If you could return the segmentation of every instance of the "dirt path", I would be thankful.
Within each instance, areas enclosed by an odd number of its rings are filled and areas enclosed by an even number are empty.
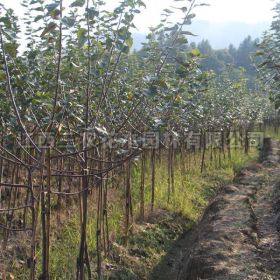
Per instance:
[[[182,238],[170,252],[155,271],[153,279],[169,280],[178,279],[193,280],[202,279],[225,280],[229,279],[264,280],[280,280],[280,183],[279,144],[270,140],[266,141],[263,163],[254,165],[243,170],[237,175],[233,184],[223,187],[220,193],[206,210],[202,219],[196,227]]]

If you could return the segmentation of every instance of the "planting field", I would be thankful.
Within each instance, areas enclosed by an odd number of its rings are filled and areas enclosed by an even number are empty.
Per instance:
[[[277,263],[279,259],[278,220],[278,143],[270,139],[279,139],[280,75],[279,67],[280,3],[276,4],[270,30],[260,39],[245,38],[238,47],[232,45],[216,51],[206,39],[194,44],[192,28],[196,13],[207,11],[209,5],[198,0],[174,0],[169,7],[163,7],[165,0],[157,3],[163,9],[156,25],[147,29],[141,48],[134,50],[141,14],[149,11],[153,1],[145,3],[141,0],[26,0],[16,1],[0,0],[0,259],[0,280],[141,279],[280,279]],[[150,22],[148,18],[142,17],[142,27]]]

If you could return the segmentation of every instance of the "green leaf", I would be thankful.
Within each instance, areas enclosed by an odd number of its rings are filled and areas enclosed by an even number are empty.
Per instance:
[[[77,0],[73,2],[70,6],[71,7],[83,7],[85,4],[85,0]]]
[[[70,62],[71,69],[72,68],[79,68],[79,66],[73,62]]]
[[[160,87],[164,89],[168,89],[168,85],[165,80],[161,79],[159,81],[158,79],[155,83]]]
[[[255,54],[257,56],[261,56],[265,54],[263,51],[259,50],[257,50]]]
[[[49,4],[44,7],[48,10],[48,13],[50,13],[56,9],[59,5],[59,3],[51,3],[53,4]]]
[[[127,46],[123,46],[122,50],[121,51],[126,54],[129,54],[130,48]]]
[[[5,45],[5,49],[8,54],[12,57],[15,58],[17,54],[17,45],[14,43],[6,43]]]
[[[167,31],[176,31],[180,28],[179,27],[177,24],[171,27],[165,27],[164,30]]]
[[[266,61],[262,62],[262,63],[258,65],[258,68],[261,68],[268,64],[268,61]]]
[[[44,16],[40,15],[39,15],[35,17],[34,22],[38,22],[39,20],[43,19]]]
[[[188,8],[186,7],[182,7],[179,9],[181,9],[183,13],[184,11],[184,13],[188,11]]]
[[[163,11],[168,14],[175,13],[169,9],[164,9]]]
[[[198,4],[197,4],[193,7],[199,7],[210,6],[210,4],[206,3],[200,3]]]
[[[196,36],[198,36],[189,31],[182,31],[181,34],[183,35]]]
[[[0,22],[3,22],[7,28],[11,28],[12,24],[10,18],[8,17],[0,17]]]
[[[93,8],[88,8],[90,9],[87,9],[88,16],[90,20],[92,20],[98,16],[99,15],[99,11],[98,11]]]
[[[188,39],[185,37],[180,37],[175,41],[180,44],[184,44],[188,43]]]
[[[191,51],[191,55],[195,57],[197,57],[201,55],[201,51],[200,53],[199,49],[194,49]]]
[[[114,41],[110,38],[107,38],[106,41],[106,49],[109,50],[112,46]]]
[[[54,9],[56,10],[53,10],[47,14],[49,15],[54,19],[58,19],[60,15],[60,10],[58,9]]]
[[[43,12],[45,10],[41,7],[37,7],[32,9],[35,11],[38,11]]]
[[[144,90],[144,96],[149,97],[147,98],[152,98],[156,96],[157,92],[157,90],[156,86],[153,85],[151,86],[147,89]]]
[[[70,28],[74,26],[75,22],[75,18],[73,17],[65,17],[62,19],[62,23],[68,27]]]
[[[121,27],[118,31],[118,35],[120,39],[125,40],[127,38],[128,34],[127,28],[125,26]]]
[[[77,32],[77,36],[79,45],[82,46],[84,45],[87,40],[86,34],[87,32],[88,31],[84,28],[79,28]]]
[[[57,24],[53,22],[50,22],[43,31],[41,35],[39,36],[42,37],[46,35],[46,34],[52,31],[56,28]]]
[[[9,30],[6,31],[2,30],[3,34],[10,40],[15,40],[17,37],[16,33]]]
[[[137,3],[141,8],[141,6],[145,8],[146,8],[146,4],[141,0],[138,0]]]
[[[133,38],[131,37],[127,39],[126,42],[127,45],[130,49],[133,45]]]

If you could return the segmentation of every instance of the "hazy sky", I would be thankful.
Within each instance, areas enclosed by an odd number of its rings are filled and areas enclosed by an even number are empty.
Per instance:
[[[196,10],[197,19],[210,21],[211,22],[225,22],[234,21],[250,23],[254,23],[267,21],[271,21],[273,14],[271,10],[274,6],[275,2],[274,0],[204,0],[198,0],[198,2],[203,2],[211,5],[208,7],[202,7]],[[140,32],[144,32],[147,31],[149,26],[156,26],[159,22],[162,9],[166,8],[172,4],[172,0],[146,0],[147,9],[145,10],[137,17],[135,22]],[[6,6],[14,9],[18,15],[22,15],[23,11],[22,7],[20,5],[20,0],[0,0],[0,3],[4,3]],[[116,3],[116,0],[107,0],[108,3]],[[66,0],[67,2],[71,0]]]

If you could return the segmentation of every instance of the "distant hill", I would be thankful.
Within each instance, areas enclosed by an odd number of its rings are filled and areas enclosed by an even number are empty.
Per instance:
[[[237,47],[249,34],[253,39],[260,38],[265,30],[268,30],[270,26],[270,22],[263,22],[254,24],[250,24],[239,22],[225,22],[221,23],[217,22],[211,22],[199,20],[194,20],[193,24],[189,26],[189,31],[199,36],[190,38],[190,42],[199,42],[203,39],[208,39],[214,49],[219,49],[227,47],[231,44],[235,45]],[[146,35],[145,33],[133,33],[134,41],[134,48],[137,50],[141,48],[141,43],[145,41]]]
[[[218,49],[228,47],[229,44],[233,44],[237,47],[244,39],[246,37],[250,34],[253,39],[260,38],[265,30],[268,30],[270,26],[270,22],[265,22],[254,24],[250,24],[238,22],[218,23],[209,22],[205,21],[201,21],[197,20],[198,21],[194,21],[190,28],[191,31],[198,36],[192,39],[192,41],[197,42],[201,41],[203,39],[208,39],[211,44],[213,48]]]
[[[146,35],[148,34],[142,33],[133,33],[132,37],[133,36],[134,43],[133,44],[133,49],[139,50],[142,46],[142,43],[145,42],[146,38]]]

